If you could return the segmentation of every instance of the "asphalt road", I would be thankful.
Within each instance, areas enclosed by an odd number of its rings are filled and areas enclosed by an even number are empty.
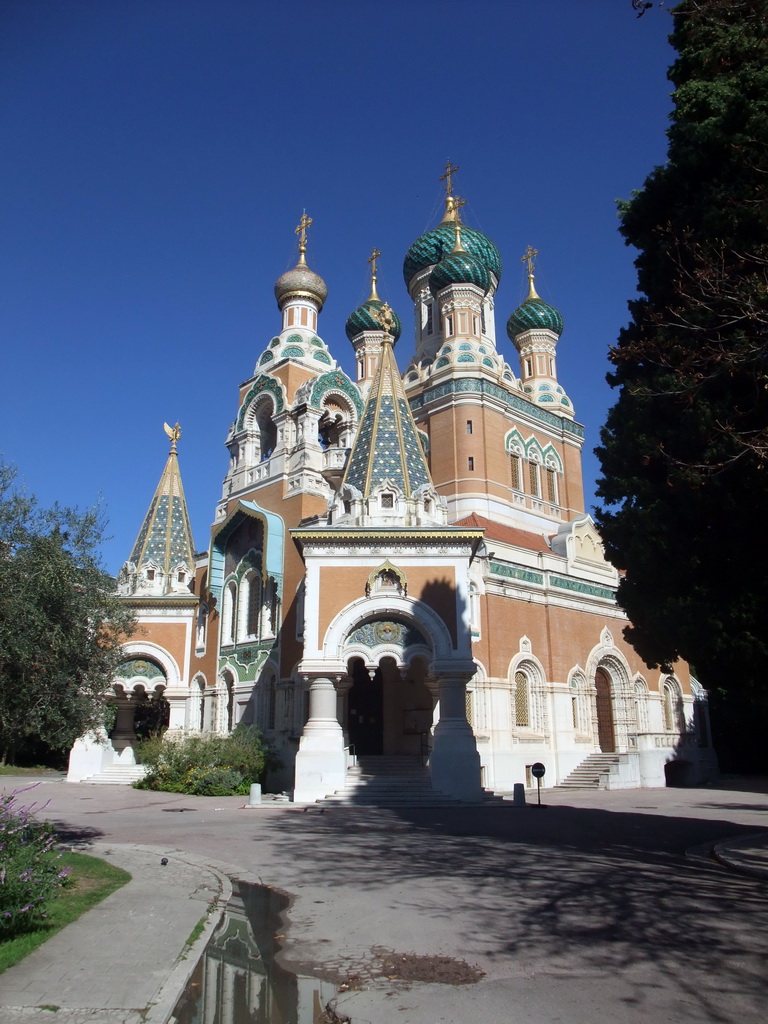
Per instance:
[[[110,787],[50,783],[35,791],[70,840],[145,844],[205,856],[236,875],[280,887],[293,898],[285,926],[283,963],[342,979],[359,974],[364,990],[344,992],[337,1006],[358,1024],[499,1024],[699,1022],[763,1024],[768,1016],[768,904],[765,881],[732,873],[704,854],[685,856],[692,848],[768,827],[768,781],[725,782],[705,789],[602,792],[543,791],[544,806],[434,809],[307,809],[286,805],[246,811],[242,798],[195,798]],[[479,983],[462,985],[367,978],[381,949],[394,954],[453,957],[485,972]]]

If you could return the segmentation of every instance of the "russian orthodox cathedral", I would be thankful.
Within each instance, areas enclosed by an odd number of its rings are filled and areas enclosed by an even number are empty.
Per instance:
[[[259,355],[252,376],[241,386],[236,416],[226,438],[229,463],[206,552],[195,554],[178,463],[179,429],[166,426],[172,450],[133,549],[118,578],[118,591],[135,610],[140,628],[129,642],[113,688],[118,717],[110,738],[88,736],[77,742],[69,763],[72,781],[133,764],[133,712],[148,696],[162,695],[169,704],[169,734],[226,733],[241,723],[259,728],[284,764],[270,783],[302,803],[329,797],[363,801],[380,776],[397,772],[430,798],[478,802],[486,791],[507,792],[532,782],[532,765],[545,765],[545,785],[656,786],[700,781],[715,771],[704,692],[683,663],[671,673],[648,669],[622,637],[626,619],[615,601],[618,573],[604,558],[600,537],[584,506],[581,461],[584,432],[556,370],[563,316],[536,293],[533,249],[526,251],[529,293],[505,324],[511,346],[496,339],[495,297],[503,266],[498,248],[487,236],[463,223],[448,165],[444,219],[412,244],[404,258],[404,281],[414,309],[413,354],[401,374],[394,349],[404,345],[401,320],[377,295],[377,249],[371,254],[371,294],[345,322],[355,357],[356,379],[344,373],[318,331],[328,287],[306,261],[308,217],[301,217],[298,263],[274,285],[281,326]]]

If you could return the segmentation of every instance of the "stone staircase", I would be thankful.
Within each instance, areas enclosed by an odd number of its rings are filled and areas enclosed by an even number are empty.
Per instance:
[[[446,795],[433,790],[429,769],[423,765],[420,756],[405,756],[367,755],[358,757],[357,765],[348,769],[344,788],[327,797],[317,801],[319,805],[328,807],[341,806],[419,806],[430,807],[456,805],[457,801]]]
[[[554,788],[587,789],[596,789],[605,787],[605,777],[610,773],[611,769],[619,765],[622,755],[615,753],[598,753],[590,755],[561,782]]]
[[[80,781],[91,784],[129,785],[143,777],[147,770],[146,766],[134,764],[135,765],[112,765],[99,772]]]

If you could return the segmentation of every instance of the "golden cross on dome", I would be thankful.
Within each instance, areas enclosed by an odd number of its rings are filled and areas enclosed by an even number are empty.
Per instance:
[[[377,260],[381,255],[381,251],[374,247],[371,251],[371,255],[368,259],[368,262],[371,266],[371,292],[368,301],[374,300],[378,300],[378,296],[376,288],[377,274]]]
[[[521,262],[527,263],[527,271],[529,276],[532,276],[534,271],[534,259],[538,254],[538,250],[535,250],[532,246],[528,245],[521,259]]]
[[[446,192],[446,196],[450,197],[452,194],[452,175],[456,173],[459,169],[458,165],[452,165],[449,159],[446,164],[446,170],[444,174],[440,176],[440,181],[445,181]]]
[[[307,216],[305,210],[298,225],[295,229],[295,233],[299,236],[299,250],[300,256],[299,263],[303,263],[306,251],[307,237],[307,229],[313,223],[312,218]]]
[[[167,423],[163,423],[164,430],[171,441],[171,453],[175,453],[177,443],[181,435],[181,429],[178,420],[172,429]]]

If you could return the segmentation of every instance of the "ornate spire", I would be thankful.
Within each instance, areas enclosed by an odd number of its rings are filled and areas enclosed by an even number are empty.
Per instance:
[[[178,423],[172,428],[165,422],[163,427],[171,442],[171,448],[166,464],[129,559],[140,573],[149,565],[155,574],[147,579],[158,583],[157,587],[146,588],[159,593],[166,593],[170,590],[186,589],[195,567],[194,545],[179,467],[176,447],[182,432]],[[178,581],[179,569],[186,575]],[[184,584],[181,588],[175,586],[176,581]],[[175,579],[171,579],[171,574],[175,574]]]
[[[411,498],[416,490],[426,484],[432,487],[429,471],[413,417],[403,389],[402,381],[395,357],[391,331],[395,322],[394,311],[385,303],[373,313],[384,332],[381,354],[348,464],[342,486],[349,484],[367,499],[376,488],[388,482],[400,489],[406,498]]]

